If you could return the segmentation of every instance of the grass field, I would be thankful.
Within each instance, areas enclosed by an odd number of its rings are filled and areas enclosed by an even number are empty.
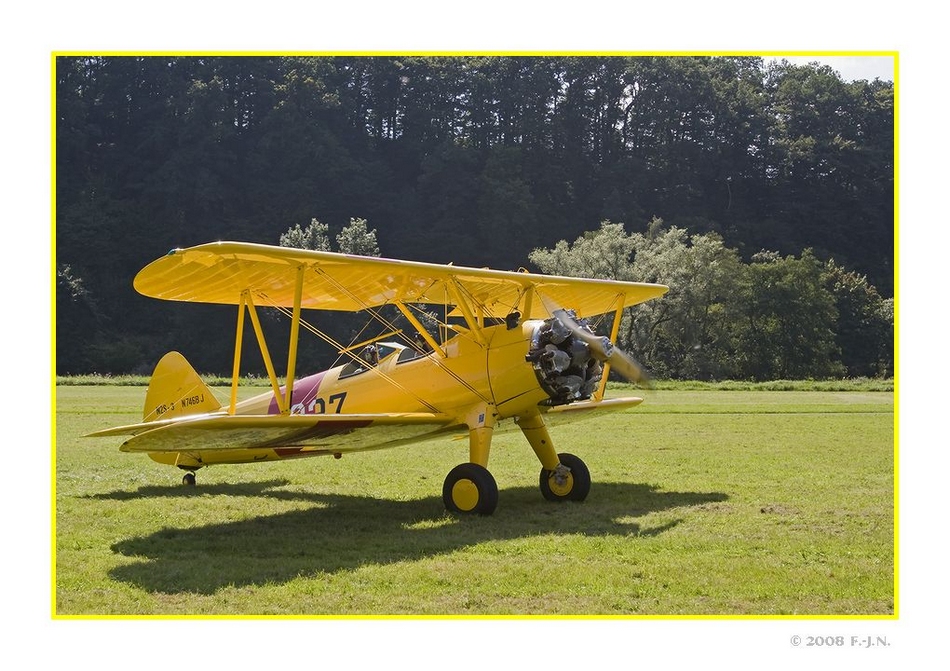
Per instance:
[[[553,435],[560,451],[574,452],[588,463],[594,483],[588,500],[580,504],[548,504],[538,492],[538,462],[520,433],[503,433],[494,439],[490,467],[501,489],[498,510],[489,518],[448,516],[440,492],[445,473],[467,457],[467,442],[444,441],[386,451],[276,463],[215,467],[199,471],[197,489],[183,488],[178,471],[117,449],[121,439],[82,439],[86,432],[139,420],[144,387],[59,386],[56,393],[55,500],[55,612],[56,616],[525,615],[689,616],[712,615],[766,616],[811,615],[892,617],[895,613],[894,417],[893,392],[658,390],[638,409],[559,428]]]

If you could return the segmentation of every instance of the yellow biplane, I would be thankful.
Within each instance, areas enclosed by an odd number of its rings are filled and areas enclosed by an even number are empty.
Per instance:
[[[467,432],[470,459],[450,471],[443,484],[443,500],[450,511],[492,514],[498,502],[498,487],[487,467],[493,433],[506,424],[519,426],[541,463],[540,488],[545,499],[583,501],[590,489],[590,473],[581,458],[556,451],[546,426],[599,412],[629,408],[643,402],[639,397],[603,399],[609,368],[631,381],[644,382],[644,373],[634,360],[614,346],[624,308],[665,294],[664,285],[552,276],[412,262],[234,242],[216,242],[173,251],[146,266],[134,279],[134,288],[143,295],[168,300],[237,305],[237,319],[230,400],[222,405],[181,354],[172,351],[159,360],[147,391],[142,423],[97,431],[90,436],[131,435],[119,450],[147,454],[155,461],[187,470],[182,482],[194,485],[196,470],[209,465],[256,462],[386,448]],[[302,316],[304,310],[364,312],[388,325],[389,333],[356,345],[343,346]],[[249,317],[273,390],[238,403],[237,397],[245,322]],[[301,326],[334,344],[346,363],[297,380],[296,363]],[[262,308],[278,308],[290,318],[286,379],[281,383],[271,358],[258,312]],[[613,316],[611,336],[596,336],[588,320],[601,315]],[[386,314],[403,317],[415,331],[407,338]],[[443,311],[437,328],[423,326],[435,309]]]

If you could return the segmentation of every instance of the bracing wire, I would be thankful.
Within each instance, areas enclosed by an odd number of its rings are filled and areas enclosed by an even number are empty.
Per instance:
[[[395,330],[395,325],[378,312],[374,307],[367,304],[347,288],[321,269],[317,268],[315,271],[357,303],[373,317],[386,327]],[[439,357],[434,357],[433,360],[437,366],[448,374],[454,379],[486,403],[490,403],[492,401],[483,394],[470,383],[446,366]]]
[[[331,346],[344,353],[356,362],[362,361],[357,354],[350,351],[345,351],[346,349],[343,345],[305,319],[301,318],[300,323],[304,328],[326,342]],[[414,398],[433,412],[437,413],[441,412],[437,408],[403,385],[385,373],[377,366],[369,369],[377,375],[388,382],[396,388]],[[288,317],[292,316],[292,312],[287,308],[270,302],[266,296],[262,296],[271,306],[275,308],[282,314]]]

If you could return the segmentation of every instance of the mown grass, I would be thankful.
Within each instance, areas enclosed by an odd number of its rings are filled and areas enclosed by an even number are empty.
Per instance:
[[[201,470],[197,489],[182,488],[179,473],[141,456],[118,453],[119,439],[85,439],[84,432],[138,420],[145,389],[133,386],[64,386],[57,388],[56,445],[55,613],[59,616],[117,616],[458,615],[757,616],[816,615],[889,617],[895,615],[894,452],[893,393],[885,392],[655,390],[638,409],[557,428],[558,449],[583,456],[595,482],[585,503],[556,505],[543,500],[537,488],[539,464],[517,431],[496,435],[490,465],[501,489],[498,511],[490,518],[454,517],[444,512],[440,495],[444,474],[467,456],[467,442],[447,441],[373,453]]]

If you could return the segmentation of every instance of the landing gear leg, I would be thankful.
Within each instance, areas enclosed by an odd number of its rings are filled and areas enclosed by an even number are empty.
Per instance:
[[[557,453],[540,413],[519,418],[518,423],[542,465],[539,477],[539,487],[544,498],[550,501],[583,501],[589,493],[591,484],[590,473],[585,463],[574,455],[566,453]]]
[[[452,512],[491,515],[497,506],[498,500],[498,488],[495,479],[487,469],[488,460],[495,419],[492,406],[480,408],[474,412],[469,423],[470,431],[470,461],[459,465],[452,469],[444,481],[443,490],[443,500],[447,510]]]

